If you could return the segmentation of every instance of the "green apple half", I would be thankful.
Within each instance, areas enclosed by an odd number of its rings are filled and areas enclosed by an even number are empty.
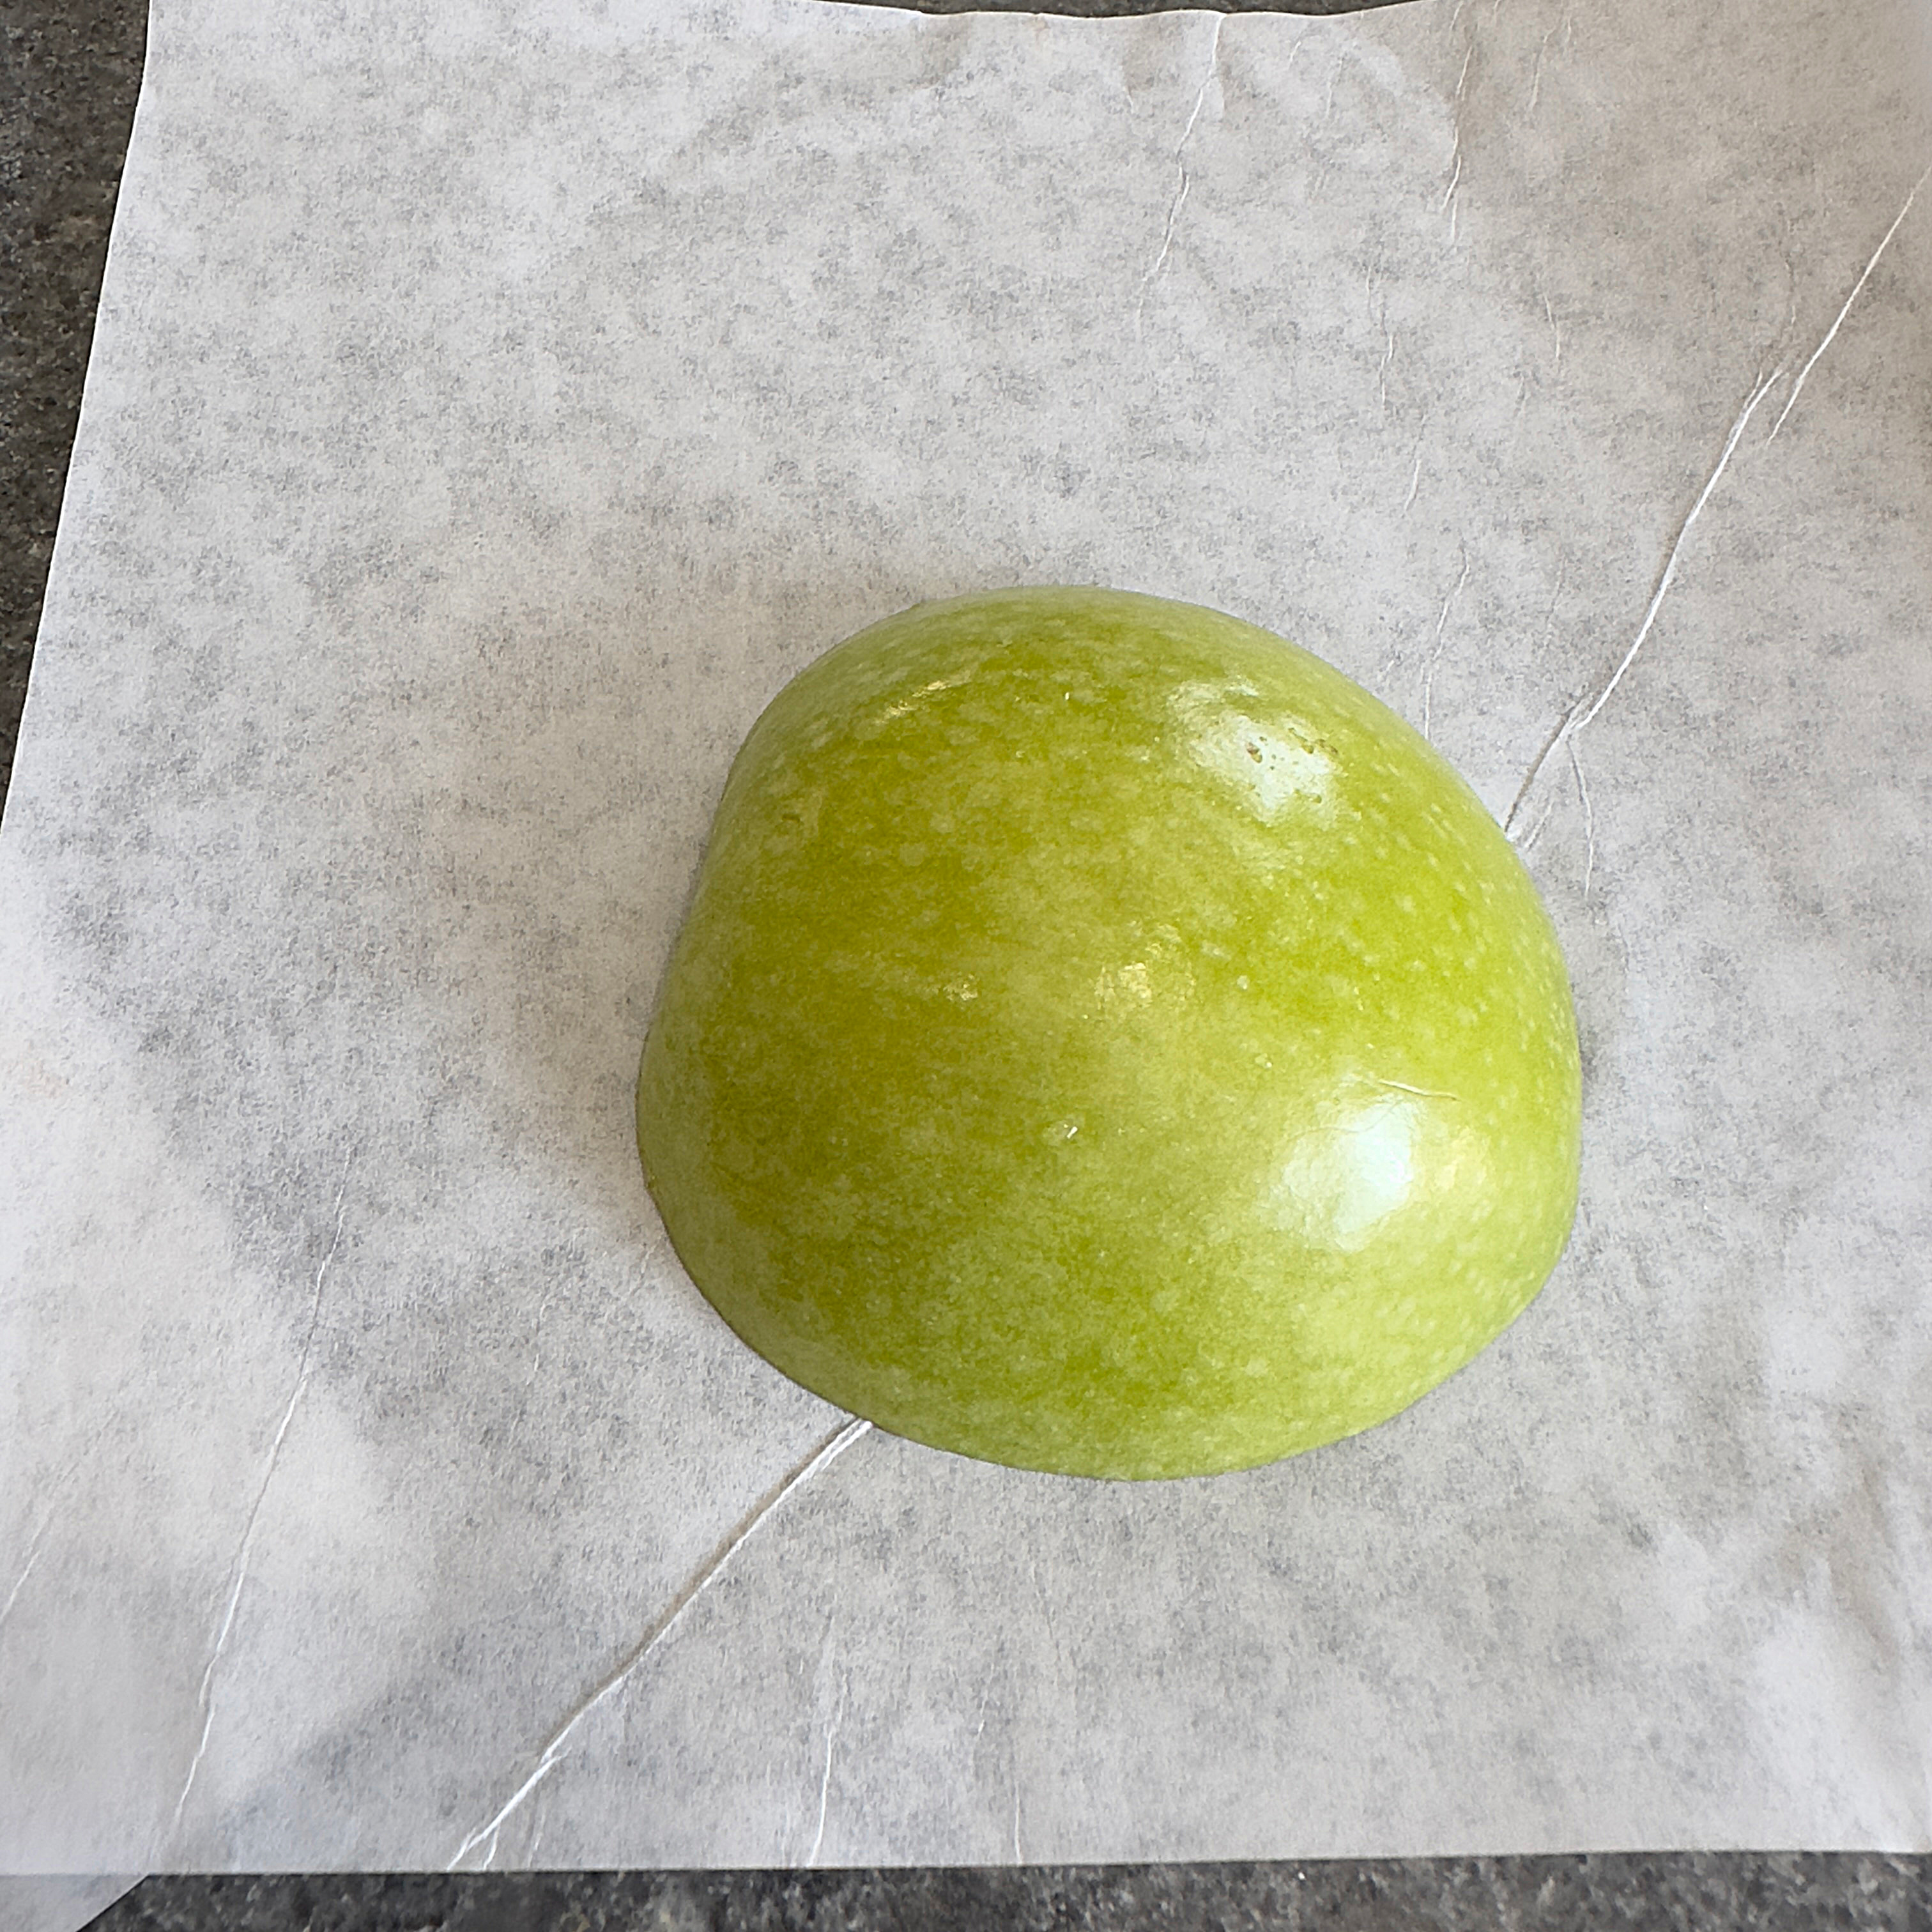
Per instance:
[[[1423,738],[1354,682],[1272,634],[1201,607],[1091,589],[1018,590],[920,606],[854,636],[804,670],[763,712],[734,764],[643,1054],[637,1122],[647,1180],[682,1263],[736,1334],[796,1382],[893,1433],[998,1463],[1135,1479],[1198,1474],[1263,1463],[1363,1430],[1408,1406],[1495,1338],[1543,1284],[1568,1238],[1579,1179],[1580,1076],[1573,1010],[1562,954],[1529,878],[1478,799]]]

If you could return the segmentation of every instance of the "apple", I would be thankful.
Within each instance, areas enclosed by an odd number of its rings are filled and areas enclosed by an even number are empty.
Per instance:
[[[1365,690],[1309,653],[1229,615],[1139,595],[1066,588],[1018,590],[921,605],[860,632],[807,668],[764,711],[734,764],[644,1047],[638,1129],[649,1187],[692,1279],[740,1337],[806,1388],[900,1436],[1010,1466],[1102,1478],[1166,1478],[1249,1467],[1329,1442],[1394,1415],[1470,1359],[1534,1296],[1564,1248],[1576,1202],[1581,1112],[1574,1016],[1561,951],[1528,874],[1480,801],[1429,743]]]

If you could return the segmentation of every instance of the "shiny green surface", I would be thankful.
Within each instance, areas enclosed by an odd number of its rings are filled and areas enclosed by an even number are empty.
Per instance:
[[[760,717],[734,764],[644,1052],[638,1128],[648,1180],[681,1259],[736,1334],[790,1377],[891,1432],[978,1457],[1070,1473],[1140,1478],[1205,1473],[1265,1462],[1359,1430],[1402,1409],[1492,1340],[1540,1286],[1566,1240],[1576,1197],[1580,1098],[1574,1019],[1562,956],[1530,880],[1480,802],[1425,741],[1356,684],[1269,633],[1199,608],[1102,590],[1022,590],[919,607],[850,638],[796,678]]]

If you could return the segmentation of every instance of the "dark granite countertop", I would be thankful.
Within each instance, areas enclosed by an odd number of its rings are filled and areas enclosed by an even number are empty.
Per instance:
[[[1609,1928],[1752,1928],[1752,1931],[1932,1932],[1932,1862],[1856,1855],[1634,1854],[1630,1856],[1001,1870],[568,1874],[148,1880],[96,1923],[108,1932],[279,1932],[298,1927],[327,1932],[1609,1932]]]
[[[96,1922],[119,1932],[197,1932],[217,1927],[261,1932],[302,1926],[385,1932],[435,1927],[476,1932],[522,1928],[814,1928],[876,1932],[902,1928],[1403,1928],[1752,1927],[1775,1932],[1827,1927],[1932,1932],[1932,1860],[1854,1854],[1723,1852],[1232,1865],[929,1871],[167,1878],[146,1880]],[[119,172],[140,80],[146,21],[138,0],[4,0],[0,14],[0,788],[10,769],[77,412]],[[1060,10],[1095,14],[1151,10],[1157,0],[1069,0]],[[973,0],[934,0],[948,11]]]

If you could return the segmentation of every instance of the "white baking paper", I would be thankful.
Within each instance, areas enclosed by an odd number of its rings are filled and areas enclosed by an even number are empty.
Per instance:
[[[931,18],[806,1],[159,0],[0,860],[0,1863],[16,1870],[1139,1859],[1661,1847],[1932,1846],[1932,202],[1914,21],[1885,0],[1432,0],[1354,17]],[[1567,1261],[1505,1340],[1396,1423],[1281,1466],[1210,1481],[1123,1487],[1008,1472],[859,1431],[736,1344],[676,1268],[641,1184],[629,1110],[639,1042],[731,752],[785,680],[849,631],[921,598],[1056,580],[1104,582],[1220,605],[1310,645],[1430,730],[1527,850],[1573,963],[1588,1065],[1585,1204]]]
[[[0,1932],[80,1932],[140,1881],[134,1875],[38,1876],[0,1874]]]

